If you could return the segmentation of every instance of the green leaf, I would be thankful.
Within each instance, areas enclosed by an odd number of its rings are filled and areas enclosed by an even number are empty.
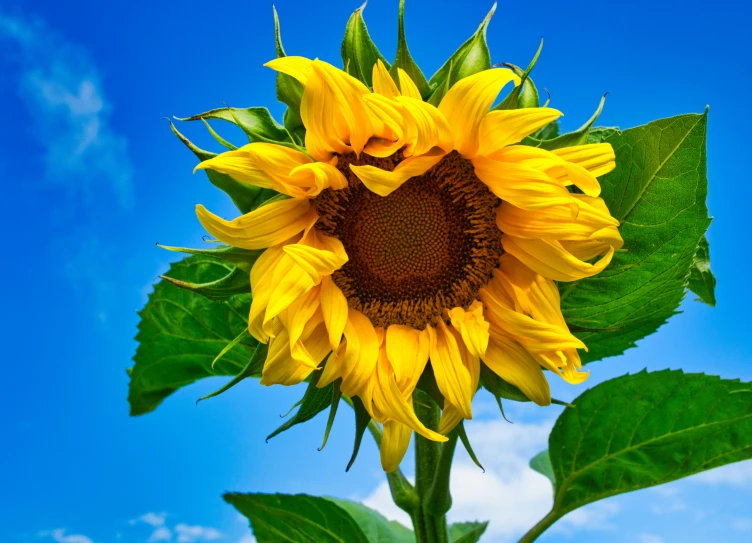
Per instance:
[[[538,147],[548,150],[560,149],[566,147],[582,145],[588,142],[588,137],[591,128],[597,120],[601,113],[605,104],[606,93],[601,99],[597,108],[593,115],[581,127],[574,131],[557,136],[551,139],[542,140],[538,140],[533,137],[526,137],[521,144]]]
[[[415,537],[412,531],[396,521],[389,521],[381,514],[359,503],[330,497],[324,498],[334,503],[346,511],[360,527],[367,539],[369,543],[415,543]]]
[[[205,170],[205,172],[212,184],[230,196],[233,202],[240,211],[245,214],[253,210],[262,202],[273,196],[276,192],[268,189],[264,189],[238,181],[229,176],[210,169]],[[199,148],[178,131],[172,122],[168,120],[171,129],[176,136],[198,157],[201,162],[217,156],[217,154]]]
[[[465,522],[461,523],[456,523],[449,526],[449,531],[450,541],[453,543],[477,543],[485,531],[488,525],[488,522]]]
[[[554,489],[556,486],[556,480],[548,450],[544,450],[530,460],[529,464],[532,469],[549,479]]]
[[[215,357],[246,328],[251,298],[250,294],[236,296],[225,302],[216,302],[163,281],[156,285],[144,309],[140,312],[141,320],[136,340],[139,344],[134,359],[135,365],[129,372],[131,378],[128,398],[132,416],[148,413],[153,410],[168,396],[178,389],[204,377],[238,374],[246,365],[257,342],[248,336],[230,350],[212,367]],[[172,265],[167,275],[178,280],[194,283],[207,283],[223,277],[227,272],[226,264],[205,256],[192,256]]]
[[[305,136],[305,129],[300,116],[300,105],[303,93],[303,88],[302,84],[292,77],[281,72],[277,72],[276,83],[276,92],[278,100],[288,106],[288,108],[284,115],[284,126],[292,135],[298,139],[298,143],[303,143]],[[275,45],[277,59],[287,56],[282,44],[279,20],[276,8],[272,3],[275,27]]]
[[[259,343],[256,347],[247,365],[231,380],[219,389],[198,399],[196,403],[220,395],[236,385],[246,378],[260,376],[262,372],[268,353],[268,345]],[[216,357],[212,364],[212,368],[220,358],[248,334],[247,328]]]
[[[491,68],[491,59],[486,37],[488,25],[496,9],[496,1],[473,35],[458,48],[455,52],[429,80],[429,87],[434,91],[428,101],[434,105],[438,105],[448,89],[458,81],[463,78]]]
[[[351,468],[357,456],[362,442],[363,436],[371,419],[371,417],[359,397],[354,396],[350,399],[355,415],[355,437],[353,451],[345,471],[348,472]]]
[[[375,45],[371,39],[362,15],[367,4],[367,0],[363,5],[354,11],[347,23],[341,49],[341,54],[345,71],[368,86],[372,88],[372,72],[377,60],[381,60],[388,71],[391,66]]]
[[[264,250],[250,250],[224,245],[220,245],[212,249],[199,249],[175,247],[162,245],[158,243],[157,246],[170,251],[210,257],[222,262],[227,262],[244,271],[249,272],[255,262]]]
[[[258,543],[369,543],[368,539],[352,516],[335,502],[325,498],[304,495],[227,493],[222,497],[250,520],[254,535]]]
[[[574,332],[590,349],[581,353],[583,361],[587,362],[621,354],[638,340],[652,333],[674,314],[684,295],[686,280],[699,243],[710,222],[705,201],[707,191],[705,142],[707,115],[690,114],[657,121],[621,132],[613,132],[604,140],[612,145],[616,154],[616,169],[601,178],[602,195],[613,216],[622,222],[620,231],[625,241],[624,249],[616,253],[610,265],[600,275],[573,283],[561,285],[563,313],[568,323],[585,331]]]
[[[430,93],[430,89],[427,81],[423,73],[410,54],[406,41],[404,25],[404,6],[405,0],[400,0],[398,20],[398,41],[396,58],[390,70],[390,74],[400,90],[401,90],[398,73],[398,69],[403,69],[415,84],[424,100]]]
[[[541,140],[553,139],[559,135],[559,125],[558,121],[554,121],[535,132],[532,137],[536,139]],[[591,134],[595,129],[591,129]]]
[[[564,411],[557,421],[549,438],[550,460],[556,480],[554,505],[550,516],[558,518],[583,505],[618,494],[662,484],[730,463],[752,458],[752,384],[701,374],[685,374],[680,371],[665,370],[651,373],[645,371],[609,380],[585,392],[574,401],[577,408]]]
[[[186,122],[200,120],[217,119],[229,122],[241,128],[246,134],[250,142],[284,143],[290,141],[289,136],[283,127],[274,120],[267,108],[261,107],[239,108],[225,107],[215,109],[185,118],[174,117],[176,120]]]
[[[695,253],[687,285],[690,290],[698,295],[698,301],[701,301],[711,306],[715,306],[716,302],[715,295],[715,290],[716,280],[710,268],[710,258],[709,245],[705,236],[703,236]]]
[[[317,385],[322,372],[320,369],[313,372],[303,397],[299,403],[300,407],[296,413],[266,438],[267,441],[273,437],[289,429],[293,426],[308,421],[332,404],[334,384],[332,383],[322,388],[318,388]]]
[[[227,271],[226,275],[216,280],[203,283],[196,283],[188,281],[184,281],[165,275],[159,277],[179,287],[199,294],[213,300],[224,301],[234,296],[248,294],[251,290],[249,273],[231,265],[227,264],[223,264]]]

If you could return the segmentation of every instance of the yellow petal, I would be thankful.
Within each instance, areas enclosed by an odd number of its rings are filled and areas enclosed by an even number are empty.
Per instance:
[[[281,247],[273,247],[263,252],[253,265],[250,276],[252,293],[252,300],[249,317],[249,333],[260,342],[265,343],[269,340],[269,336],[263,328],[263,317],[273,289],[272,278],[277,267],[286,255]]]
[[[378,157],[385,157],[390,156],[404,146],[403,109],[397,101],[375,93],[363,97],[366,104],[374,118],[372,122],[380,127],[374,130],[380,137],[372,137],[369,141],[364,150],[368,154]]]
[[[315,368],[318,362],[314,360],[305,348],[301,339],[305,328],[313,318],[315,314],[320,308],[320,287],[315,287],[292,303],[286,311],[286,321],[285,325],[289,336],[291,357],[295,360],[311,367]]]
[[[313,370],[311,366],[299,362],[293,359],[290,353],[289,346],[290,345],[286,330],[278,325],[275,329],[275,336],[269,341],[269,351],[262,374],[261,385],[268,385],[278,384],[287,385],[293,385],[302,382]],[[312,330],[304,332],[302,340],[306,350],[311,356],[314,361],[314,366],[318,365],[329,351],[326,330],[322,322]]]
[[[607,143],[597,143],[563,148],[552,151],[556,155],[568,162],[576,164],[584,168],[594,176],[599,177],[613,170],[615,166],[615,155],[611,144]]]
[[[340,289],[333,281],[330,276],[323,276],[321,286],[320,301],[324,319],[329,335],[329,339],[332,350],[336,350],[340,344],[348,316],[348,307],[347,300]]]
[[[410,157],[400,162],[394,170],[389,172],[370,165],[356,166],[351,164],[350,168],[369,190],[381,196],[387,196],[411,178],[422,175],[441,160],[443,153],[438,152],[434,154]]]
[[[293,169],[290,173],[289,177],[290,183],[300,187],[301,197],[311,198],[317,196],[323,189],[330,188],[337,190],[347,187],[347,181],[343,174],[334,165],[324,162],[315,162],[317,163],[304,164]]]
[[[311,163],[312,159],[304,153],[284,146],[261,142],[256,142],[244,146],[239,149],[222,153],[213,158],[199,163],[194,170],[210,169],[227,175],[241,182],[264,188],[268,188],[293,197],[303,197],[308,187],[304,186],[296,186],[290,182],[290,173],[296,168],[302,165]]]
[[[264,65],[275,70],[286,74],[296,79],[305,87],[312,74],[312,61],[306,58],[297,56],[286,56],[275,59],[268,62]]]
[[[447,401],[458,408],[464,418],[472,418],[471,402],[474,393],[471,376],[468,369],[463,363],[460,349],[455,338],[447,328],[443,321],[439,320],[436,330],[427,325],[430,341],[430,354],[431,364],[434,371],[439,389]]]
[[[494,270],[494,277],[492,281],[501,281],[501,286],[515,302],[515,309],[519,312],[529,315],[536,320],[556,325],[568,329],[560,308],[560,297],[558,289],[553,281],[538,274],[523,264],[508,252],[501,256],[499,269]]]
[[[380,455],[382,467],[385,472],[390,473],[398,468],[408,448],[412,432],[411,428],[399,422],[393,421],[386,421],[383,426],[383,434],[380,449]]]
[[[374,92],[392,99],[400,95],[400,91],[381,60],[377,58],[377,62],[373,65],[373,75],[372,79]]]
[[[527,350],[515,341],[502,337],[494,337],[489,346],[483,361],[491,370],[504,380],[520,389],[527,397],[539,405],[545,406],[551,404],[550,389],[548,383],[539,364]]]
[[[398,386],[404,394],[411,395],[428,361],[430,346],[430,340],[427,332],[417,330],[408,326],[395,324],[388,327],[386,333],[386,351],[388,359],[394,371]]]
[[[211,213],[199,204],[196,208],[197,217],[207,231],[221,241],[233,246],[252,250],[266,248],[283,242],[298,234],[315,223],[317,216],[315,210],[310,204],[308,200],[287,199],[270,203],[231,221],[227,221]]]
[[[438,430],[440,434],[446,435],[454,429],[463,419],[462,415],[459,410],[446,401],[442,412]]]
[[[308,273],[301,268],[285,251],[275,268],[271,280],[271,291],[264,315],[263,326],[265,334],[272,335],[273,319],[286,309],[294,302],[315,286],[315,282]]]
[[[556,109],[544,108],[527,108],[521,109],[492,111],[484,117],[479,127],[480,133],[478,154],[483,155],[488,155],[508,145],[522,141],[525,137],[560,117],[562,113]]]
[[[572,196],[562,184],[542,172],[523,164],[514,163],[477,156],[472,160],[475,173],[494,194],[503,200],[517,207],[524,209],[541,209],[556,205],[564,205],[569,206],[570,210],[575,206]]]
[[[399,87],[401,91],[401,95],[406,97],[413,98],[419,100],[423,100],[419,90],[413,81],[410,77],[402,68],[398,68]]]
[[[512,80],[516,86],[520,80],[512,71],[503,69],[489,69],[464,78],[453,85],[441,101],[439,109],[447,120],[454,134],[455,142],[455,147],[465,158],[472,158],[477,154],[479,143],[479,130],[480,124],[503,87]]]
[[[504,234],[501,239],[505,251],[510,253],[530,268],[547,278],[559,281],[573,281],[599,274],[610,262],[614,253],[614,248],[609,246],[604,256],[594,264],[582,261],[568,251],[559,241],[542,239],[530,239],[518,238]]]
[[[447,121],[439,110],[433,106],[419,99],[408,97],[400,97],[395,100],[402,106],[404,115],[404,138],[406,145],[404,152],[405,157],[425,154],[435,147],[438,147],[447,154],[453,149],[454,137]]]
[[[348,257],[341,242],[336,238],[315,233],[321,246],[311,246],[304,243],[291,244],[285,245],[283,249],[293,260],[310,278],[312,284],[319,284],[322,276],[329,275],[341,267],[348,261]]]
[[[343,375],[342,391],[348,395],[355,395],[364,389],[374,372],[379,354],[379,339],[373,326],[369,319],[359,311],[350,308],[348,312],[348,324],[345,328],[344,333],[348,343],[348,347],[353,344],[357,344],[357,351],[346,350],[345,357],[345,365],[347,373]]]
[[[489,341],[489,323],[483,318],[483,305],[479,302],[475,300],[467,311],[460,307],[453,308],[449,312],[449,314],[453,327],[460,332],[464,344],[472,356],[483,358]]]

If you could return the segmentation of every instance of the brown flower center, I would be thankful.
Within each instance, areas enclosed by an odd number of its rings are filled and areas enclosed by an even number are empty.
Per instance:
[[[501,201],[474,175],[472,163],[453,151],[422,176],[410,179],[387,197],[382,197],[368,190],[349,168],[350,164],[367,164],[391,171],[402,159],[401,153],[385,158],[376,158],[363,154],[358,158],[351,154],[339,158],[338,168],[348,179],[349,186],[342,190],[324,190],[313,202],[320,216],[316,228],[341,240],[350,259],[332,278],[347,298],[350,306],[363,312],[376,327],[402,323],[421,330],[428,324],[436,324],[446,309],[469,306],[477,297],[478,290],[488,282],[502,252],[501,235],[495,221],[496,210]]]

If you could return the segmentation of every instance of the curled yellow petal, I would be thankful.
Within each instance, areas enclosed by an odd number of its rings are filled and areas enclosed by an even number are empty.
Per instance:
[[[545,406],[551,403],[550,389],[540,365],[526,349],[513,340],[500,336],[495,336],[489,345],[486,355],[483,359],[484,363],[495,373],[504,380],[520,389],[526,396],[538,405]]]
[[[200,204],[195,208],[199,220],[206,230],[218,239],[230,245],[251,250],[265,248],[284,242],[314,224],[317,218],[315,210],[310,204],[308,200],[288,199],[270,203],[231,221],[227,221],[211,213]]]
[[[454,134],[455,147],[466,159],[476,156],[479,145],[479,131],[480,125],[501,90],[508,83],[513,81],[516,86],[520,80],[512,71],[504,69],[489,69],[461,79],[451,87],[439,105],[439,109],[447,120]]]
[[[387,196],[411,178],[422,175],[441,160],[443,153],[438,153],[411,157],[400,162],[394,170],[390,172],[370,165],[355,166],[351,164],[350,168],[369,190],[381,196]]]
[[[287,74],[300,82],[304,87],[312,74],[312,60],[303,57],[295,56],[285,56],[269,61],[263,65],[280,72]]]
[[[454,136],[447,121],[438,109],[422,100],[410,97],[400,97],[395,100],[403,107],[404,137],[406,145],[404,152],[405,157],[425,154],[435,147],[440,148],[445,154],[453,150]]]
[[[562,113],[555,109],[542,107],[544,108],[532,108],[492,111],[485,116],[480,124],[479,148],[477,153],[486,156],[507,146],[521,141],[527,136],[560,117]]]
[[[483,305],[478,301],[474,301],[467,311],[460,307],[453,308],[449,312],[449,316],[453,327],[460,332],[463,342],[471,355],[480,358],[484,356],[489,340],[489,324],[485,319],[483,315]]]
[[[336,238],[317,233],[318,241],[324,245],[318,246],[312,246],[302,243],[284,245],[283,251],[310,277],[313,284],[319,284],[322,276],[330,275],[345,264],[348,258],[342,243]]]
[[[403,393],[407,395],[412,393],[429,359],[430,343],[427,331],[420,331],[408,326],[393,324],[386,329],[386,351],[388,359],[394,371],[398,386]]]

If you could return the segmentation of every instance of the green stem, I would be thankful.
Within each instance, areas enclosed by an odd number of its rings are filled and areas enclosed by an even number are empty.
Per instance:
[[[519,539],[518,543],[532,543],[550,527],[559,517],[559,516],[554,507],[551,511],[526,533],[523,537]]]

